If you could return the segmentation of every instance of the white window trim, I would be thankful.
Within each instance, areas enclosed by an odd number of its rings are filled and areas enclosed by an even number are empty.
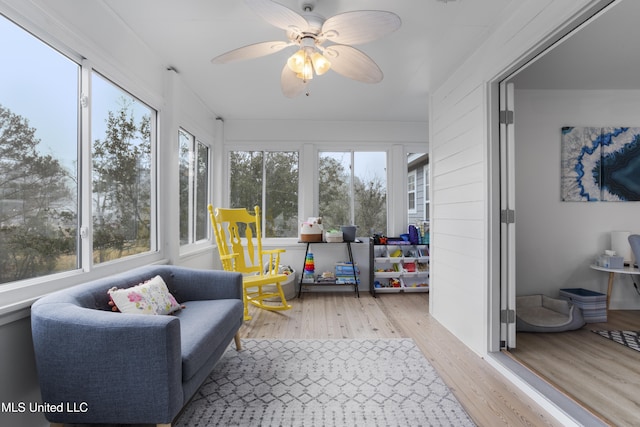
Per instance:
[[[6,14],[7,19],[22,27],[24,31],[49,45],[51,49],[67,57],[78,64],[80,68],[78,79],[80,97],[78,142],[79,147],[78,164],[82,165],[78,172],[78,179],[82,182],[92,182],[91,169],[92,159],[89,151],[84,147],[90,147],[92,138],[90,113],[91,97],[91,76],[94,71],[124,92],[135,98],[155,112],[151,138],[151,154],[153,162],[151,170],[151,206],[152,210],[150,248],[148,252],[132,255],[95,265],[93,264],[92,241],[81,237],[77,252],[80,262],[79,268],[66,271],[0,284],[0,325],[13,321],[28,313],[28,307],[39,298],[52,292],[123,271],[144,265],[167,263],[159,244],[160,240],[158,222],[160,198],[158,190],[158,168],[161,160],[158,152],[161,111],[158,106],[162,104],[162,99],[148,91],[141,89],[139,84],[127,78],[125,73],[114,72],[115,68],[106,61],[101,61],[99,69],[95,67],[93,62],[81,56],[58,41],[53,40],[29,20],[17,19],[15,14]],[[83,185],[80,189],[80,203],[78,207],[78,232],[92,237],[91,185]]]
[[[409,214],[413,214],[417,213],[417,172],[415,169],[407,173],[407,211]],[[414,205],[413,209],[409,208],[408,203],[410,199],[410,194],[414,194]],[[413,177],[413,186],[414,186],[413,190],[409,190],[410,177]]]
[[[195,196],[196,191],[193,178],[195,174],[195,161],[191,158],[189,164],[189,216],[188,229],[189,241],[183,245],[178,241],[180,248],[180,255],[181,257],[194,255],[210,248],[212,244],[212,231],[210,222],[207,218],[207,237],[199,240],[195,240],[195,214],[194,210],[196,201]],[[180,131],[185,132],[190,138],[190,156],[192,157],[196,155],[198,143],[208,148],[208,156],[207,160],[208,166],[208,179],[209,186],[206,199],[210,202],[212,194],[213,160],[213,145],[193,132],[188,130],[186,126],[179,126],[178,137]]]
[[[423,168],[423,183],[424,191],[423,189],[424,199],[424,209],[425,209],[423,217],[424,220],[428,220],[429,215],[430,201],[430,196],[429,189],[430,191],[429,172],[430,165],[426,164]]]

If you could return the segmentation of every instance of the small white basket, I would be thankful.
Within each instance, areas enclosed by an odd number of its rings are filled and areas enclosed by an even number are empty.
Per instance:
[[[343,233],[340,231],[336,231],[334,232],[326,232],[325,235],[325,241],[328,243],[339,243],[343,242]]]

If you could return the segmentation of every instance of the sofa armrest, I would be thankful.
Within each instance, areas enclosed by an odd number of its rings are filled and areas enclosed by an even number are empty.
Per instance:
[[[238,299],[242,299],[242,275],[238,273],[219,270],[202,270],[173,266],[166,266],[164,268],[169,277],[165,279],[170,291],[176,298],[180,302],[199,300]]]
[[[179,318],[172,316],[127,314],[84,308],[71,303],[50,303],[40,300],[32,306],[32,334],[38,373],[43,401],[53,404],[75,405],[87,411],[67,411],[46,413],[46,418],[53,422],[78,423],[169,423],[182,407],[184,398],[181,383],[182,368]]]

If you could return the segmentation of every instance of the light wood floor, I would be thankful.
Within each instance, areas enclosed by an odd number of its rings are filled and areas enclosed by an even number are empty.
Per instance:
[[[591,329],[618,330],[640,330],[640,310],[609,310],[607,323],[591,323],[576,331],[552,334],[518,333],[516,339],[516,348],[509,352],[517,360],[612,425],[619,426],[640,426],[640,352],[632,350],[592,333]]]
[[[339,339],[350,338],[412,338],[449,387],[478,426],[561,426],[548,413],[509,382],[487,362],[465,346],[428,314],[428,294],[387,294],[374,297],[363,291],[357,299],[350,293],[336,293],[307,293],[300,299],[293,299],[293,309],[282,312],[271,312],[250,307],[253,320],[244,323],[240,331],[243,338]]]

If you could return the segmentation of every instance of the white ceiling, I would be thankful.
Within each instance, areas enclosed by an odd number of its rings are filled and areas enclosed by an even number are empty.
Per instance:
[[[555,89],[578,90],[640,90],[640,26],[638,22],[640,15],[640,0],[624,0],[612,6],[594,17],[592,21],[578,29],[547,52],[539,59],[517,74],[513,79],[516,89]]]
[[[215,65],[210,62],[213,57],[242,46],[263,41],[285,40],[284,32],[264,21],[240,0],[99,0],[58,0],[45,5],[73,27],[86,28],[88,15],[77,12],[89,8],[99,8],[101,14],[115,15],[168,67],[174,67],[187,84],[215,114],[226,119],[285,119],[375,121],[427,121],[428,91],[446,78],[491,32],[521,0],[369,0],[319,0],[315,12],[327,17],[343,12],[355,10],[386,10],[394,12],[401,17],[402,25],[399,30],[383,38],[357,47],[373,59],[384,72],[384,80],[377,84],[367,84],[348,79],[332,71],[311,81],[310,95],[291,99],[284,97],[280,89],[280,74],[286,58],[295,50],[291,48],[269,56],[231,64]],[[282,4],[297,11],[302,11],[297,0],[277,0]],[[108,45],[109,40],[100,40],[98,44]]]

